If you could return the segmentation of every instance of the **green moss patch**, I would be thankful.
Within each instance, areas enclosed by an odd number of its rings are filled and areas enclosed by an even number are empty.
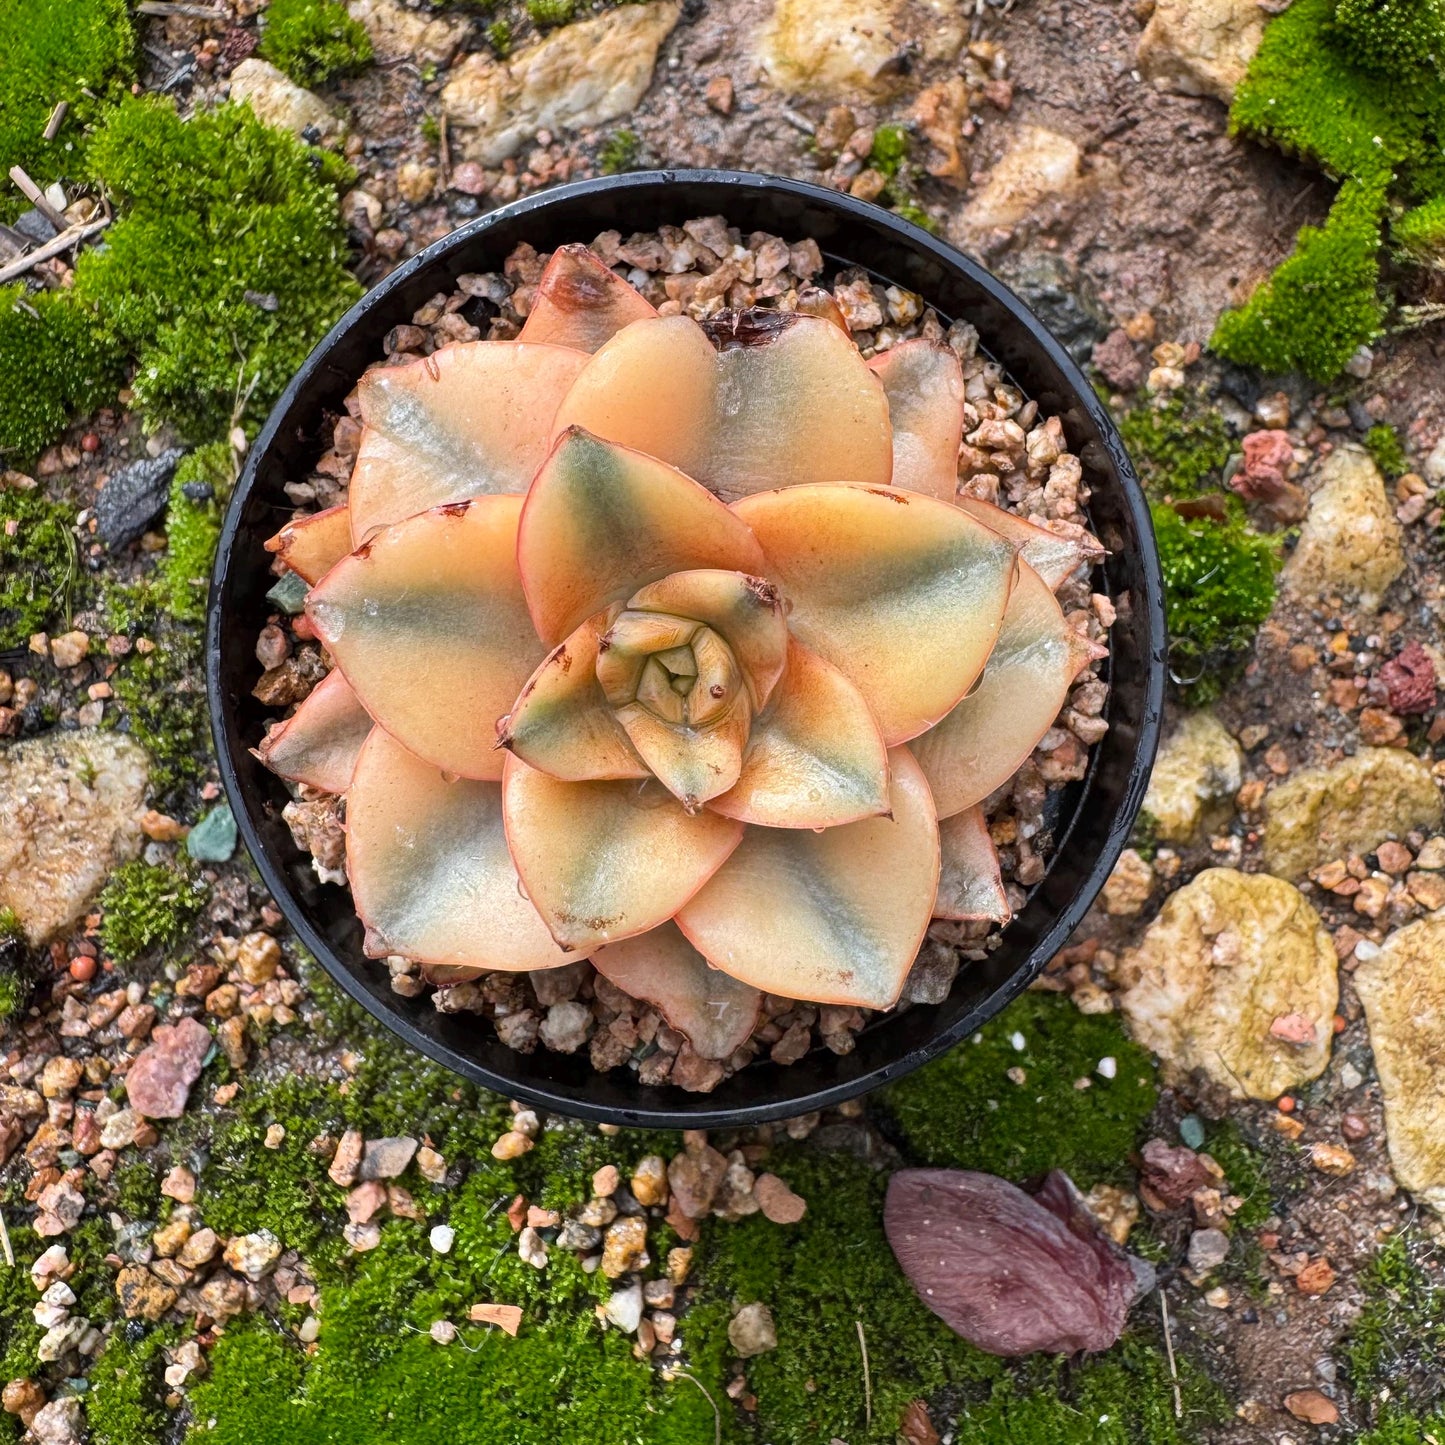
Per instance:
[[[1115,1014],[1083,1015],[1062,995],[1026,992],[976,1036],[955,1046],[948,1054],[884,1090],[882,1096],[910,1160],[925,1165],[976,1169],[1018,1181],[1060,1167],[1085,1188],[1102,1180],[1124,1180],[1139,1131],[1156,1102],[1155,1072],[1150,1056],[1127,1038]],[[1115,1059],[1115,1078],[1104,1078],[1096,1068],[1104,1057]],[[1010,1069],[1023,1070],[1022,1084],[1009,1078]]]
[[[366,27],[350,16],[345,5],[335,0],[273,0],[265,15],[265,26],[259,53],[303,87],[317,86],[335,78],[360,72],[372,59],[373,49]]]
[[[181,620],[197,623],[204,621],[210,573],[221,525],[223,504],[235,479],[230,444],[225,440],[202,446],[181,460],[173,477],[168,504],[166,530],[168,544],[164,567],[165,592],[170,613]]]
[[[118,868],[100,895],[101,941],[108,955],[122,962],[130,962],[154,950],[171,948],[181,941],[198,915],[205,896],[204,885],[183,871],[169,865],[151,865],[137,859]]]
[[[0,648],[22,648],[33,633],[47,629],[52,623],[67,619],[78,571],[77,548],[72,529],[73,513],[66,507],[48,500],[38,490],[0,489]]]
[[[1408,468],[1408,462],[1404,449],[1394,428],[1386,424],[1379,424],[1370,428],[1363,438],[1364,444],[1383,474],[1390,478],[1400,477]]]
[[[57,180],[79,178],[77,152],[86,142],[85,126],[99,115],[107,98],[113,99],[134,75],[135,40],[124,0],[6,0],[0,11],[0,177],[18,163],[43,187]],[[0,189],[0,222],[10,222],[30,205],[7,180]],[[67,101],[67,114],[53,141],[43,139],[47,122],[58,100]]]
[[[1197,496],[1203,490],[1218,490],[1224,469],[1233,448],[1231,434],[1223,416],[1195,392],[1177,393],[1158,403],[1139,405],[1125,413],[1119,423],[1121,435],[1146,487],[1158,498],[1188,499]]]

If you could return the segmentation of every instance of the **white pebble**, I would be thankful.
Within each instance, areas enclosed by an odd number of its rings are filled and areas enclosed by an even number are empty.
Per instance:
[[[1372,961],[1379,956],[1382,950],[1380,945],[1369,939],[1362,939],[1355,944],[1354,955],[1357,961],[1362,962]]]
[[[301,1324],[298,1330],[298,1339],[303,1343],[312,1343],[318,1338],[320,1329],[319,1317],[313,1314],[308,1314]]]
[[[1026,1041],[1024,1036],[1021,1032],[1015,1031],[1010,1037],[1011,1046],[1017,1051],[1021,1052],[1025,1050],[1026,1046]]]
[[[1117,1074],[1117,1061],[1112,1055],[1101,1058],[1096,1066],[1096,1072],[1105,1079],[1114,1079]]]
[[[455,1341],[458,1332],[456,1327],[450,1320],[436,1320],[430,1327],[429,1333],[432,1339],[438,1344],[447,1345]]]
[[[455,1238],[455,1231],[450,1225],[439,1224],[432,1227],[429,1236],[430,1244],[434,1251],[443,1254],[449,1253],[453,1246]]]

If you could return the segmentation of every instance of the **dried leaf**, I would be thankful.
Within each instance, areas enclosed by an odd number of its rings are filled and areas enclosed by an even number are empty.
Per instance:
[[[984,1351],[1006,1357],[1041,1351],[1057,1353],[1106,1349],[1117,1340],[1142,1281],[1127,1256],[1101,1232],[1068,1177],[1055,1171],[1035,1197],[994,1176],[970,1171],[904,1170],[892,1175],[885,1208],[885,1228],[896,1257],[925,1304],[959,1334]]]
[[[900,1422],[899,1433],[906,1445],[941,1445],[940,1438],[934,1427],[925,1402],[919,1398],[909,1403],[904,1411]]]

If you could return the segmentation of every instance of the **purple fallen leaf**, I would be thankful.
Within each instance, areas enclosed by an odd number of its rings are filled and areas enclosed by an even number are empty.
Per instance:
[[[1120,1337],[1129,1307],[1151,1281],[1150,1272],[1137,1273],[1128,1256],[1101,1232],[1068,1177],[1055,1170],[1036,1197],[995,1176],[970,1171],[902,1170],[891,1176],[885,1207],[885,1230],[897,1259],[925,1305],[961,1336],[986,1352],[1007,1357],[1037,1352],[1068,1353],[1105,1350]]]

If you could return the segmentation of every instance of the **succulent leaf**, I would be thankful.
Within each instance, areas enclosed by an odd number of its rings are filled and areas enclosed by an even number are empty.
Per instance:
[[[656,310],[629,284],[610,270],[588,246],[575,243],[559,247],[552,255],[539,280],[531,308],[518,339],[525,343],[546,343],[594,353],[614,335],[632,322],[656,317]]]
[[[676,921],[688,939],[714,966],[771,994],[823,1003],[887,1009],[896,1001],[928,926],[939,879],[939,834],[927,783],[905,747],[889,753],[891,817],[876,817],[817,832],[808,829],[748,828],[739,847],[695,897],[680,909]]]
[[[1099,651],[1068,624],[1050,588],[1030,566],[1021,563],[1018,583],[1011,596],[998,641],[977,688],[932,729],[913,741],[913,751],[929,780],[940,817],[948,817],[978,803],[1011,778],[1053,723],[1077,674]]]
[[[690,815],[657,781],[559,782],[510,755],[504,772],[503,793],[508,842],[526,891],[558,942],[581,952],[642,933],[668,920],[713,875],[737,845],[743,831],[742,825],[704,810]]]
[[[693,320],[681,315],[634,323],[611,339],[588,363],[558,412],[557,430],[579,425],[596,435],[662,459],[729,500],[769,488],[841,480],[888,483],[893,465],[888,413],[882,385],[865,364],[848,334],[819,317],[772,311],[738,312],[726,332],[714,326],[715,341]]]
[[[887,753],[876,723],[858,689],[836,668],[796,642],[789,643],[787,668],[767,710],[755,720],[737,784],[710,803],[711,809],[749,824],[777,828],[830,828],[885,813],[889,806]]]
[[[367,926],[367,951],[375,957],[395,953],[427,964],[434,980],[454,982],[483,970],[535,970],[575,961],[580,955],[560,949],[525,894],[508,851],[502,811],[502,787],[496,782],[446,778],[441,771],[415,757],[378,727],[363,746],[347,797],[347,869],[357,910]]]
[[[585,354],[565,347],[506,341],[481,341],[448,345],[415,362],[370,370],[361,380],[359,394],[365,429],[349,487],[352,540],[359,544],[377,529],[437,506],[486,494],[524,494],[548,451],[557,407],[588,360]]]
[[[892,435],[892,486],[927,494],[949,502],[954,501],[957,485],[959,449],[964,427],[965,384],[958,358],[950,347],[920,338],[905,341],[872,358],[868,364],[883,386],[888,404]]]
[[[665,463],[575,429],[563,433],[533,483],[524,508],[518,546],[519,563],[537,633],[552,646],[609,603],[627,599],[643,585],[675,572],[697,568],[718,568],[756,574],[762,567],[762,551],[746,526],[703,487]]]
[[[794,607],[788,622],[795,637],[841,670],[862,693],[889,745],[914,737],[945,716],[975,682],[994,646],[1017,565],[1014,547],[966,513],[930,497],[892,488],[821,484],[764,493],[738,501],[732,510],[751,527],[766,555],[767,574]]]
[[[521,497],[485,497],[436,509],[388,527],[332,569],[307,599],[307,615],[366,709],[378,723],[425,762],[467,778],[500,779],[504,754],[496,749],[497,721],[508,711],[536,663],[538,649],[515,560]]]
[[[710,966],[671,921],[631,939],[596,950],[591,959],[598,972],[623,991],[658,1008],[670,1026],[686,1036],[697,1054],[707,1059],[725,1059],[747,1040],[756,1024],[761,1001],[760,991]]]
[[[520,692],[499,741],[529,765],[565,781],[648,777],[649,769],[637,756],[611,709],[597,679],[598,645],[613,616],[609,609],[583,623],[549,654]]]
[[[255,755],[282,778],[316,787],[334,795],[345,793],[351,781],[359,752],[374,724],[340,670],[332,670],[301,703],[294,714],[268,733]]]
[[[290,522],[264,544],[267,551],[277,554],[279,559],[310,584],[318,582],[332,566],[352,550],[349,510],[345,503]]]
[[[1050,588],[1055,591],[1084,563],[1092,564],[1107,555],[1106,549],[1083,527],[1063,521],[1051,521],[1047,528],[985,501],[964,494],[957,497],[957,505],[995,532],[1018,546],[1021,560],[1035,569]]]
[[[934,911],[936,917],[964,921],[1007,921],[1011,914],[1000,871],[999,859],[981,807],[973,807],[941,820],[939,826],[941,857],[940,881]]]

